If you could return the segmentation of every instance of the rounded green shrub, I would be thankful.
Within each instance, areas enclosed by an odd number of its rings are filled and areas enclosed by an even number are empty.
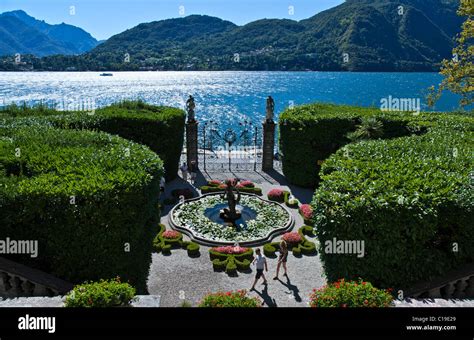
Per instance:
[[[259,307],[261,306],[261,301],[255,297],[251,297],[247,296],[247,292],[244,290],[240,290],[233,292],[221,292],[209,294],[205,296],[198,306],[201,307],[208,307],[219,308],[228,307],[235,308],[242,307],[246,308]]]
[[[268,243],[263,246],[263,249],[264,255],[271,258],[276,256],[276,252],[279,248],[279,242],[274,242],[272,243]]]
[[[163,164],[159,157],[145,146],[108,134],[89,131],[65,130],[40,125],[24,126],[0,126],[0,239],[8,237],[16,239],[37,240],[39,245],[39,255],[36,259],[26,255],[10,255],[12,259],[53,274],[74,283],[118,276],[132,283],[140,290],[144,290],[148,274],[154,226],[159,218],[159,181],[163,173]]]
[[[65,302],[65,307],[111,307],[126,306],[135,295],[136,291],[132,286],[127,283],[121,283],[119,279],[114,279],[110,280],[101,280],[98,282],[87,282],[83,284],[75,286],[72,291],[67,294]]]
[[[199,244],[198,244],[194,242],[190,242],[186,247],[188,254],[191,257],[196,256],[200,254],[200,248]]]

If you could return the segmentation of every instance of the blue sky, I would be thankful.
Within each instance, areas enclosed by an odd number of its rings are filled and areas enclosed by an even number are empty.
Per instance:
[[[106,39],[113,35],[135,26],[140,23],[176,17],[180,17],[180,6],[184,6],[184,15],[197,14],[203,14],[220,17],[240,25],[262,18],[284,18],[299,20],[307,18],[319,12],[344,2],[344,0],[0,0],[0,12],[22,9],[32,16],[52,24],[57,24],[63,22],[81,27],[98,39]],[[294,14],[290,15],[289,6],[293,6]],[[75,14],[71,16],[71,6],[74,6]]]

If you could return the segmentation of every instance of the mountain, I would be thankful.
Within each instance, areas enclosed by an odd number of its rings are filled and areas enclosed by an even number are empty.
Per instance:
[[[98,45],[98,41],[85,31],[80,28],[62,23],[57,25],[51,25],[30,16],[22,10],[0,13],[0,55],[9,55],[17,53],[24,54],[32,54],[38,56],[44,56],[58,54],[70,55],[73,54],[80,54],[90,50]]]
[[[79,70],[308,70],[337,71],[341,70],[358,71],[437,71],[443,58],[449,58],[454,44],[454,38],[460,30],[463,19],[456,14],[460,0],[347,0],[342,4],[317,14],[305,20],[297,21],[286,19],[262,19],[240,26],[218,18],[202,15],[195,15],[141,24],[114,36],[83,55],[72,57],[56,56],[30,60],[35,69],[54,70],[74,69]],[[4,62],[9,68],[13,67],[10,63]]]
[[[115,36],[91,51],[88,57],[104,61],[108,69],[150,68],[155,69],[184,69],[305,70],[391,71],[396,70],[411,71],[420,70],[425,71],[437,69],[441,60],[450,56],[454,39],[460,28],[463,19],[457,16],[458,1],[450,0],[348,0],[342,4],[300,22],[286,19],[263,19],[241,26],[207,16],[192,16],[143,24]],[[123,63],[123,53],[130,53],[130,64]],[[349,58],[344,61],[344,54]]]

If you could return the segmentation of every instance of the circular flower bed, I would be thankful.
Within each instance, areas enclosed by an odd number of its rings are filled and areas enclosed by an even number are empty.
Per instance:
[[[264,200],[254,195],[247,195],[243,194],[239,204],[251,209],[256,212],[255,218],[247,221],[245,226],[241,225],[239,228],[223,225],[212,221],[205,215],[206,209],[212,208],[217,205],[227,203],[218,195],[209,194],[196,199],[190,200],[176,206],[170,214],[171,224],[177,229],[184,232],[189,236],[199,242],[213,245],[222,244],[233,244],[237,242],[249,245],[263,244],[275,233],[287,231],[291,227],[293,222],[291,214],[283,207],[276,203]]]

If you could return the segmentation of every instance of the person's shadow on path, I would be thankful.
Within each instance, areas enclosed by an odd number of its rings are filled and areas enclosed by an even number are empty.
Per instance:
[[[258,290],[254,290],[262,299],[263,300],[263,304],[265,304],[269,307],[277,307],[277,304],[275,299],[271,297],[268,293],[268,284],[266,284],[260,293]]]
[[[278,277],[278,281],[288,288],[292,293],[294,298],[296,302],[301,302],[302,300],[301,296],[299,294],[299,288],[291,283],[289,276],[286,276],[286,283],[279,278]]]

